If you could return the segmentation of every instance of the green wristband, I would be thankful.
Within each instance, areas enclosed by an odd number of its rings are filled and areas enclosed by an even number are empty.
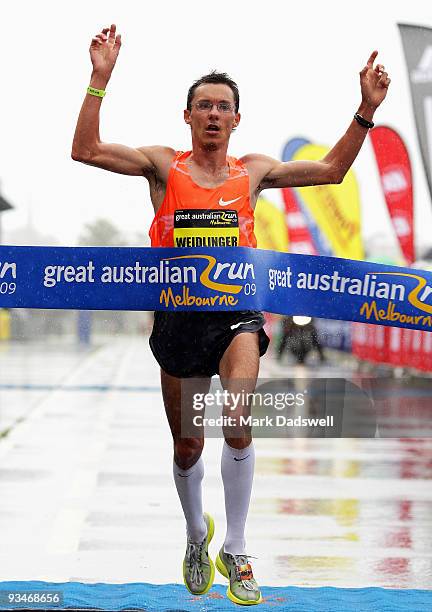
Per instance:
[[[87,93],[93,96],[99,97],[102,98],[105,96],[106,92],[105,90],[101,89],[97,89],[90,86],[87,89]]]

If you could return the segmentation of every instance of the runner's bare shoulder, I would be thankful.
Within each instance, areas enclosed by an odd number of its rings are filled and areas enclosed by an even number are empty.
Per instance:
[[[166,183],[168,179],[169,170],[176,153],[176,151],[172,147],[157,145],[149,146],[138,147],[138,150],[148,159],[150,163],[144,174],[147,178],[156,178],[160,181]]]
[[[246,167],[250,177],[251,183],[253,183],[253,190],[263,188],[263,180],[274,167],[280,162],[266,155],[256,153],[252,153],[243,156],[240,159]]]

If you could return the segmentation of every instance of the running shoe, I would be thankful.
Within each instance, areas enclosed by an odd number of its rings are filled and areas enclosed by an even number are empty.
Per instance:
[[[184,582],[189,591],[195,595],[202,595],[208,592],[214,582],[215,569],[214,565],[208,554],[208,546],[214,534],[214,522],[212,517],[208,514],[204,512],[204,519],[207,526],[207,536],[200,542],[194,542],[188,539],[186,552],[183,564],[183,572]]]
[[[252,568],[246,555],[233,555],[225,552],[223,545],[218,554],[216,561],[216,566],[219,572],[224,576],[229,579],[229,585],[227,591],[228,598],[235,603],[242,605],[252,605],[261,603],[263,600],[259,587],[253,576]]]

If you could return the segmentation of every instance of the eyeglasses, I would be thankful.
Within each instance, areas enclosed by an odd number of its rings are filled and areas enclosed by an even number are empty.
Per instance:
[[[234,109],[233,105],[228,102],[222,101],[215,104],[208,100],[201,100],[195,103],[196,109],[201,112],[207,112],[212,110],[215,105],[218,110],[223,113],[228,113],[233,111]]]

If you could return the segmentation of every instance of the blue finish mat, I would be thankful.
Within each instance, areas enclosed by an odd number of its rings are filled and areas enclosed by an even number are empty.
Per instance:
[[[140,610],[148,612],[225,612],[242,609],[226,599],[226,586],[214,585],[208,594],[198,597],[191,595],[182,584],[155,585],[146,583],[114,584],[51,583],[38,581],[26,582],[15,582],[0,582],[0,610],[28,609],[35,610],[87,609],[112,610]],[[414,612],[432,610],[432,590],[411,590],[387,589],[374,587],[366,588],[340,588],[328,587],[310,588],[288,587],[262,587],[264,602],[256,609],[262,612],[277,612],[281,611],[298,612]],[[55,604],[29,603],[29,599],[33,600],[36,592],[59,593],[64,602]],[[31,598],[22,597],[19,603],[9,603],[9,597],[18,593],[34,594]]]

